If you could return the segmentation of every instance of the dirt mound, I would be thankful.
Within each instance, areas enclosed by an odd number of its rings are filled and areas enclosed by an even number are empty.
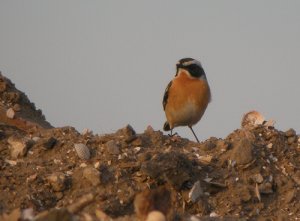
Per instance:
[[[150,126],[140,135],[129,125],[111,134],[100,135],[87,131],[80,133],[71,127],[44,129],[51,126],[25,97],[17,102],[5,103],[5,108],[20,104],[22,110],[33,111],[28,115],[23,115],[24,119],[37,125],[33,131],[5,120],[0,126],[0,190],[0,220],[82,220],[86,221],[95,220],[224,220],[300,220],[300,138],[292,128],[285,132],[279,131],[271,125],[261,123],[254,126],[238,129],[230,134],[225,139],[211,138],[199,144],[182,138],[165,136],[162,132],[153,130]]]
[[[30,102],[27,96],[22,92],[16,89],[14,84],[10,80],[3,76],[0,71],[0,122],[11,125],[15,126],[23,130],[31,131],[43,128],[52,128],[52,126],[46,121],[44,116],[41,110],[36,110],[34,103]]]

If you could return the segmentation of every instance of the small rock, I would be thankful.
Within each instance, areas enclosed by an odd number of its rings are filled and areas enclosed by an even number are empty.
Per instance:
[[[120,154],[120,146],[113,140],[108,141],[105,145],[107,150],[110,154],[116,155]]]
[[[153,134],[155,132],[152,126],[150,125],[148,125],[145,131],[144,132],[144,133],[149,134]]]
[[[264,180],[262,175],[259,173],[257,175],[256,173],[253,177],[254,182],[255,182],[259,184],[261,184],[263,181]]]
[[[146,219],[146,221],[166,221],[166,217],[165,216],[162,212],[158,211],[151,211],[148,215]]]
[[[50,137],[43,145],[44,148],[48,150],[51,149],[56,145],[57,141],[54,137]]]
[[[293,129],[291,128],[285,132],[285,136],[288,137],[296,136],[296,131]]]
[[[35,142],[37,142],[42,138],[38,137],[34,137],[31,139]]]
[[[65,174],[61,172],[56,172],[50,175],[46,178],[48,182],[49,182],[52,187],[54,191],[62,191],[66,189],[67,187],[67,179]]]
[[[259,192],[263,194],[269,194],[273,193],[273,191],[272,184],[268,182],[264,183],[263,182],[260,186],[259,184]]]
[[[92,167],[87,167],[83,169],[83,177],[87,179],[93,186],[96,186],[100,184],[100,172],[96,169]]]
[[[219,215],[215,212],[214,211],[210,213],[209,217],[219,217]]]
[[[202,197],[203,193],[203,190],[201,186],[200,181],[196,181],[198,182],[195,182],[192,188],[189,193],[189,200],[190,200],[194,203],[198,201],[201,195]]]
[[[28,183],[33,181],[36,180],[37,176],[37,173],[36,173],[32,175],[31,174],[28,178],[27,176],[26,182]]]
[[[238,165],[242,165],[250,163],[253,159],[252,148],[252,144],[248,139],[244,138],[234,143],[233,146],[234,146],[231,155],[232,159],[234,159]]]
[[[9,146],[11,153],[12,160],[13,159],[17,159],[17,158],[25,156],[30,146],[27,140],[26,139],[13,136],[11,137],[9,137],[7,141],[10,146]]]
[[[15,112],[19,112],[21,110],[21,106],[19,104],[15,104],[13,107],[13,109]]]
[[[210,155],[206,155],[204,156],[199,156],[198,158],[201,163],[206,165],[210,163],[211,163],[213,157]]]
[[[20,220],[33,220],[34,218],[34,212],[33,208],[26,208],[28,209],[24,209],[22,212],[22,219]]]
[[[14,112],[13,108],[9,108],[6,112],[6,116],[11,119],[14,119],[15,115],[15,110]]]
[[[257,126],[258,125],[262,125],[265,119],[262,114],[257,111],[251,111],[247,113],[243,116],[241,123],[242,128],[253,127]]]
[[[296,142],[297,141],[297,137],[295,136],[292,136],[288,137],[287,143],[290,145]]]
[[[274,127],[275,123],[276,123],[275,120],[271,120],[273,119],[266,121],[262,124],[266,127]]]
[[[74,147],[79,157],[80,158],[86,160],[90,159],[90,152],[88,148],[85,144],[79,143],[75,144],[74,143]]]
[[[83,168],[87,167],[87,164],[86,163],[82,163],[78,166],[81,168]]]
[[[100,167],[100,162],[98,160],[94,165],[95,170],[96,169],[99,169]]]
[[[121,129],[120,128],[117,132],[116,131],[117,135],[122,136],[126,139],[124,140],[129,143],[130,142],[134,140],[135,138],[136,140],[137,135],[136,137],[136,132],[134,130],[131,125],[128,124],[127,126]]]
[[[13,166],[17,165],[17,161],[5,159],[5,162],[12,166]]]
[[[269,143],[267,146],[267,148],[272,149],[273,145],[273,143]]]

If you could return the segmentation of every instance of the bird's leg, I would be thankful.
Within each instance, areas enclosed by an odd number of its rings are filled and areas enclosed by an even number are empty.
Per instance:
[[[200,143],[196,135],[191,126],[188,127],[191,129],[191,130],[196,139],[198,143]]]
[[[176,131],[173,135],[173,130],[172,128],[170,134],[167,134],[171,137],[172,137],[176,135],[178,135]]]

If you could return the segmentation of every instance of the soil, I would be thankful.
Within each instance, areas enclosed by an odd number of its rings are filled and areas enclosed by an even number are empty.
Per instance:
[[[0,203],[0,220],[81,220],[85,221],[116,220],[145,220],[149,213],[154,210],[161,212],[167,220],[300,220],[300,138],[293,129],[283,132],[270,125],[258,124],[254,126],[238,128],[223,139],[212,137],[200,143],[195,142],[176,136],[170,137],[148,126],[144,132],[138,135],[129,124],[112,134],[99,135],[87,130],[81,133],[70,127],[54,128],[45,119],[41,111],[36,109],[33,103],[6,78],[1,75],[0,80]],[[6,113],[11,107],[14,111],[12,116]]]

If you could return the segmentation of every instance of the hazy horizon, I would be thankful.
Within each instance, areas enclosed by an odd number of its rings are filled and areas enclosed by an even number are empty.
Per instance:
[[[75,0],[57,1],[32,1],[2,0],[0,4],[0,71],[7,77],[41,109],[49,122],[56,127],[71,125],[80,131],[87,127],[97,133],[111,133],[129,123],[139,133],[143,132],[149,124],[156,130],[162,130],[165,117],[162,106],[162,99],[165,88],[174,75],[176,62],[183,57],[192,57],[201,61],[208,78],[212,93],[212,100],[202,119],[194,128],[200,140],[204,140],[212,136],[224,137],[240,126],[242,115],[251,110],[258,110],[268,119],[274,119],[276,128],[283,131],[293,127],[299,134],[300,128],[300,121],[298,96],[300,92],[299,82],[300,32],[300,1],[284,1],[275,0],[242,2],[238,1],[150,1],[79,1]],[[174,129],[183,137],[195,140],[188,128]]]

